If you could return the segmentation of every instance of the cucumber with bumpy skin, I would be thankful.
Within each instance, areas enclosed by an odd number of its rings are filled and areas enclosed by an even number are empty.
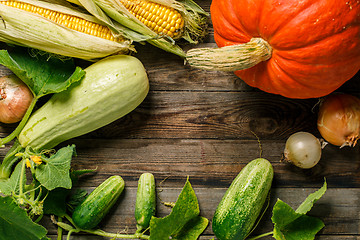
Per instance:
[[[244,167],[233,181],[223,197],[217,208],[213,217],[212,226],[213,231],[219,240],[242,240],[246,238],[251,231],[262,209],[270,190],[273,178],[273,168],[269,161],[261,157],[250,162]]]
[[[53,95],[47,102],[32,115],[18,137],[20,143],[22,147],[30,146],[35,150],[52,148],[64,141],[90,132],[106,125],[122,117],[136,108],[145,98],[149,89],[149,83],[146,71],[142,63],[135,57],[124,55],[114,55],[106,58],[94,63],[85,69],[86,74],[79,84],[75,83],[67,90]]]
[[[140,177],[138,182],[138,186],[136,199],[135,210],[135,215],[137,230],[137,232],[141,232],[145,230],[149,227],[151,217],[155,215],[156,207],[156,199],[155,180],[153,174],[149,173],[143,173]]]
[[[124,188],[125,184],[123,179],[119,176],[115,175],[108,178],[91,192],[81,204],[76,207],[72,215],[72,219],[75,225],[79,228],[87,230],[96,227],[101,221],[109,211],[115,203],[121,194]]]

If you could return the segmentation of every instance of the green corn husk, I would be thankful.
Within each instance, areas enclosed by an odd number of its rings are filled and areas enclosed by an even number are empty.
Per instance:
[[[160,36],[155,32],[149,28],[139,20],[124,7],[120,1],[116,0],[66,0],[83,7],[91,14],[113,29],[115,29],[120,33],[136,42],[146,41],[155,46],[169,52],[173,53],[182,57],[186,56],[185,52],[181,48],[174,39],[166,36]],[[182,36],[183,39],[192,44],[197,44],[207,33],[207,28],[208,14],[192,0],[183,0],[179,1],[175,0],[150,0],[153,2],[161,4],[175,9],[180,12],[185,21],[185,27]],[[120,25],[115,26],[114,21]]]
[[[1,18],[0,25],[0,41],[16,45],[25,46],[60,55],[88,60],[93,60],[114,54],[123,54],[127,53],[133,49],[131,45],[132,41],[127,39],[121,42],[110,41],[99,37],[93,36],[70,29],[60,25],[39,15],[19,9],[0,4],[0,14]],[[22,2],[76,16],[96,23],[103,24],[97,18],[83,11],[82,12],[68,3],[55,0],[20,0]]]

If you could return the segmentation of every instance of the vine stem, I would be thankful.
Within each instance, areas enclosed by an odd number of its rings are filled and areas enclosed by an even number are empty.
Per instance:
[[[271,232],[266,233],[253,237],[246,239],[248,240],[253,240],[257,239],[270,235],[274,233],[273,231]]]
[[[21,198],[25,198],[25,196],[23,192],[24,187],[23,185],[24,181],[25,169],[25,160],[22,160],[21,165],[22,163],[21,167],[20,180],[19,191],[19,195]]]
[[[102,230],[98,229],[96,230],[81,230],[84,232],[91,233],[89,234],[94,234],[100,236],[108,237],[113,238],[131,239],[150,239],[150,236],[148,235],[140,234],[142,233],[136,234],[125,234],[111,233],[105,232]]]
[[[218,48],[196,48],[190,49],[187,53],[186,60],[188,64],[192,67],[206,70],[219,71],[231,71],[231,72],[239,70],[247,69],[252,67],[263,61],[270,59],[272,55],[272,48],[268,42],[261,38],[252,38],[249,42],[241,44],[226,46]]]
[[[88,233],[95,235],[112,238],[117,239],[115,238],[128,239],[150,239],[150,237],[151,236],[140,233],[130,234],[124,234],[112,233],[106,232],[100,229],[90,230],[81,229],[75,228],[77,229],[73,229],[71,232],[80,232],[80,231]],[[65,218],[74,226],[76,226],[73,221],[71,217],[69,215],[65,215]],[[71,235],[68,235],[68,239],[70,236]],[[69,234],[71,234],[70,231],[69,230]]]
[[[24,116],[18,125],[13,132],[4,138],[3,137],[0,141],[0,146],[2,146],[7,143],[11,141],[16,137],[18,136],[21,131],[24,127],[28,120],[36,104],[38,98],[36,97],[34,97],[31,102]]]
[[[63,229],[59,226],[58,225],[57,234],[57,240],[62,240],[63,236]],[[59,222],[62,221],[62,217],[58,217],[58,220]]]

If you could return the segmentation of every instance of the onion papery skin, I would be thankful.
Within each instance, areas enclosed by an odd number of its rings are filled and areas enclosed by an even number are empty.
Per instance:
[[[320,104],[317,123],[318,130],[325,141],[336,146],[344,147],[345,146],[355,146],[359,138],[360,126],[360,99],[355,96],[347,94],[341,93],[334,93],[324,98]]]
[[[33,98],[33,94],[32,93],[25,83],[20,80],[16,75],[12,74],[10,75],[1,77],[0,80],[0,122],[9,124],[18,122],[22,119],[31,103]]]

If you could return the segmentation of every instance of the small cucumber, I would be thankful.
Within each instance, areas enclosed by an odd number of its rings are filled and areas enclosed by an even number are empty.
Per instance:
[[[151,217],[155,215],[156,207],[156,199],[155,180],[153,174],[149,173],[143,173],[140,177],[138,182],[138,186],[136,199],[135,212],[135,216],[137,228],[137,232],[141,232],[145,230],[149,227]]]
[[[73,222],[79,228],[88,230],[96,227],[109,211],[115,203],[119,197],[123,190],[125,185],[124,180],[119,176],[115,175],[108,178],[91,192],[81,204],[76,207],[72,215]]]
[[[86,74],[80,83],[76,83],[72,85],[65,91],[55,94],[40,108],[34,112],[19,135],[18,139],[22,147],[30,146],[33,150],[44,149],[50,149],[64,141],[90,132],[106,125],[124,116],[136,108],[146,98],[149,88],[149,83],[146,71],[142,63],[135,57],[123,55],[115,55],[103,59],[94,63],[85,69]]]
[[[233,181],[220,202],[214,214],[212,222],[212,228],[214,233],[219,240],[241,240],[245,239],[252,229],[262,209],[270,190],[273,178],[273,168],[269,161],[261,157],[250,162],[244,167]]]

